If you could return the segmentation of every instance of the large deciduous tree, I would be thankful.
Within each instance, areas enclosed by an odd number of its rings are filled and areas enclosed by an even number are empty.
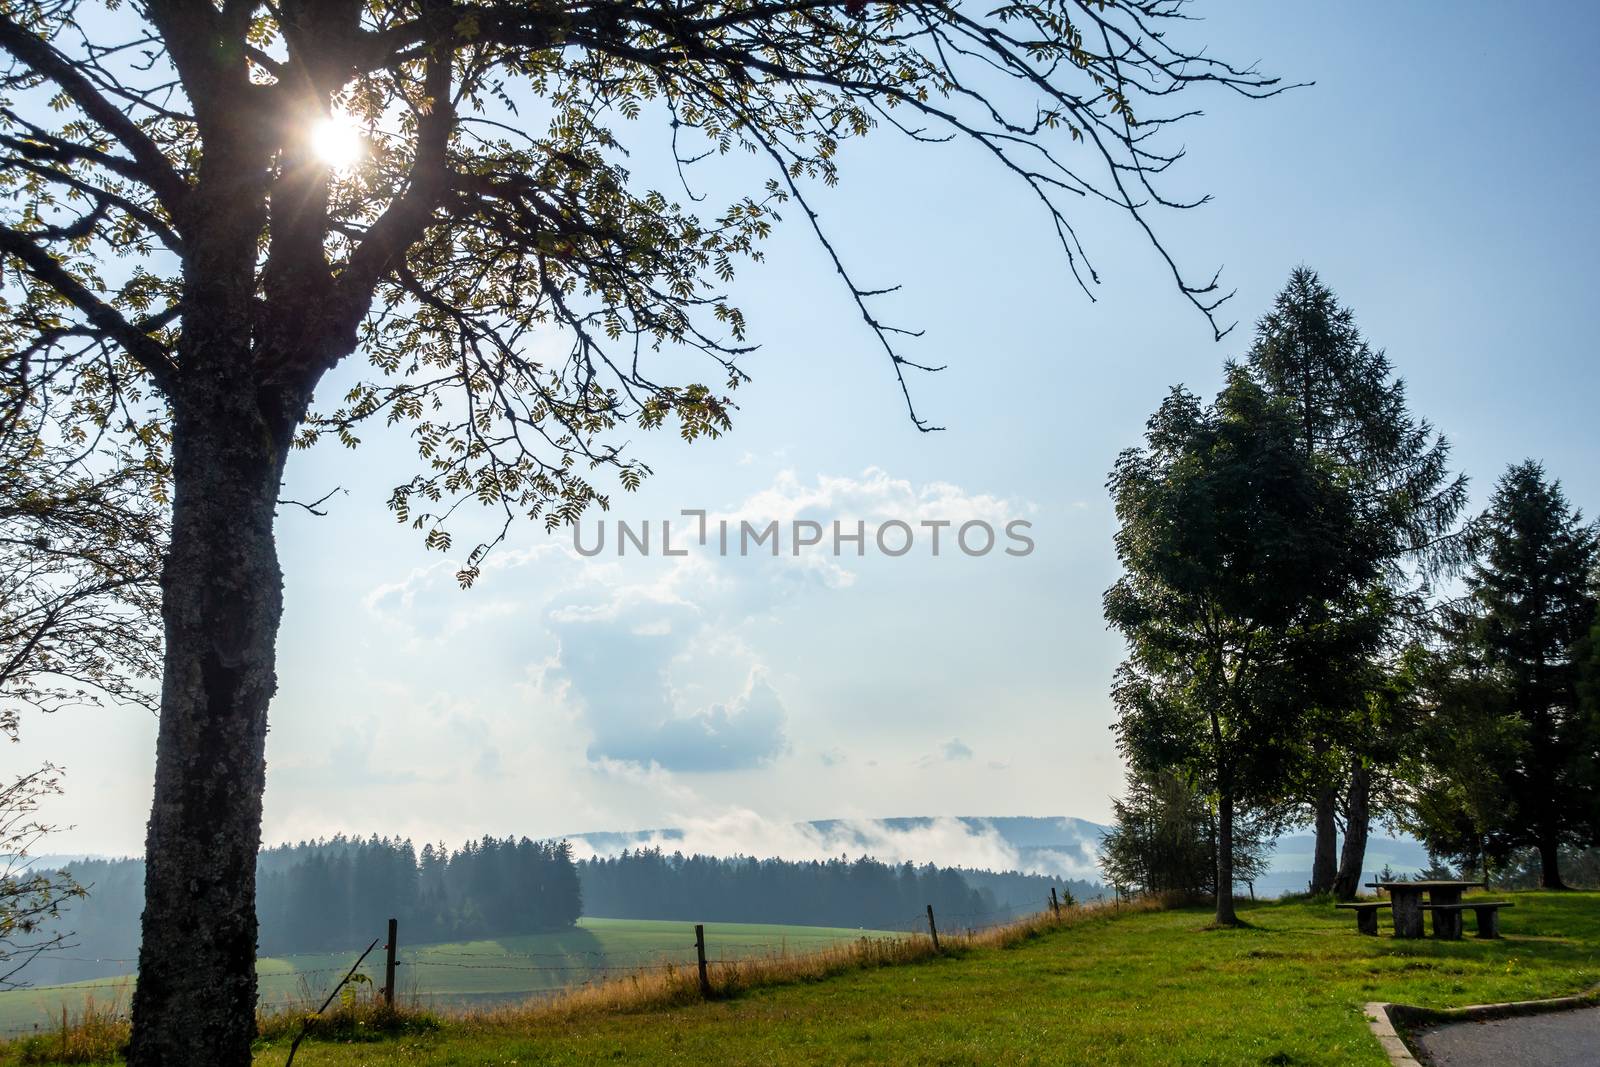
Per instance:
[[[1128,639],[1129,652],[1114,685],[1119,746],[1133,766],[1150,771],[1178,768],[1216,799],[1216,922],[1236,923],[1232,894],[1235,818],[1240,807],[1268,810],[1279,802],[1295,764],[1307,718],[1307,694],[1328,683],[1322,673],[1345,659],[1349,632],[1342,619],[1374,567],[1364,525],[1354,520],[1355,498],[1333,468],[1298,445],[1292,407],[1267,395],[1243,368],[1229,365],[1227,384],[1212,406],[1176,388],[1149,421],[1144,447],[1127,450],[1118,458],[1109,483],[1120,525],[1114,541],[1125,574],[1104,595],[1105,618]]]
[[[1149,211],[1192,204],[1158,185],[1183,152],[1171,136],[1197,87],[1257,96],[1279,91],[1272,80],[1177,43],[1188,15],[1179,0],[1045,1],[991,5],[810,0],[558,0],[537,4],[465,0],[156,0],[99,6],[84,0],[11,0],[0,5],[0,253],[6,270],[0,336],[7,359],[70,392],[82,418],[162,451],[161,436],[138,431],[171,419],[172,539],[162,578],[165,660],[140,965],[130,1057],[134,1063],[244,1064],[253,1032],[255,923],[252,896],[282,580],[273,541],[274,511],[289,450],[329,432],[352,444],[362,419],[406,423],[422,458],[418,476],[393,490],[392,507],[441,551],[451,546],[445,519],[466,499],[559,525],[605,497],[591,472],[608,466],[627,489],[646,471],[618,442],[625,427],[673,427],[690,439],[728,428],[746,322],[722,290],[740,262],[752,260],[786,204],[815,235],[902,387],[916,364],[873,306],[880,287],[857,281],[806,195],[812,183],[838,180],[841,143],[886,126],[918,141],[965,140],[1037,203],[1081,285],[1097,280],[1073,227],[1073,204],[1111,204],[1154,243],[1184,295],[1210,317],[1222,296],[1214,280],[1189,283],[1154,237]],[[736,153],[766,169],[753,191],[719,209],[695,209],[694,167]],[[657,192],[623,165],[653,138],[686,177],[680,199]],[[374,373],[332,404],[312,402],[328,371],[359,352]],[[660,348],[690,349],[708,360],[704,380],[675,380]],[[504,526],[465,555],[460,580],[471,581]]]
[[[1359,332],[1354,315],[1310,268],[1298,267],[1259,324],[1247,365],[1266,391],[1293,408],[1296,441],[1308,456],[1316,456],[1337,470],[1355,496],[1354,520],[1367,527],[1362,539],[1377,555],[1364,595],[1348,597],[1349,661],[1321,674],[1329,687],[1308,693],[1313,715],[1306,788],[1315,833],[1310,891],[1353,898],[1359,885],[1365,853],[1374,772],[1385,762],[1384,744],[1391,735],[1389,675],[1421,612],[1431,579],[1459,547],[1452,535],[1466,496],[1466,478],[1449,474],[1449,443],[1409,410],[1404,381],[1396,376],[1384,350],[1374,350]],[[1337,818],[1342,794],[1346,842],[1338,849]]]

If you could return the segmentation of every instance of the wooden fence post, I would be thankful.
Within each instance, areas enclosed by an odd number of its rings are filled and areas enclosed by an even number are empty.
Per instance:
[[[711,990],[708,974],[704,930],[704,924],[696,924],[695,931],[699,986],[702,997],[710,998]]]
[[[1055,917],[1059,919],[1060,913],[1060,906],[1056,888],[1057,887],[1051,886],[1050,891],[1050,904]]]
[[[394,1006],[395,998],[397,935],[397,918],[388,919],[384,995],[385,1003],[391,1010]]]
[[[934,949],[937,954],[941,951],[940,947],[939,938],[934,915],[934,910],[930,902],[926,907],[928,923]]]

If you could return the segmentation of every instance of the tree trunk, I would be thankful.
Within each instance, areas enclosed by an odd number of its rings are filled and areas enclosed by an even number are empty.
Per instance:
[[[251,360],[222,356],[185,382],[174,404],[172,541],[162,579],[166,647],[153,807],[147,831],[145,903],[129,1062],[137,1067],[188,1065],[247,1066],[255,1028],[255,865],[259,847],[268,705],[276,687],[274,646],[281,615],[282,585],[273,534],[274,510],[295,415],[273,391],[250,382]]]
[[[1338,873],[1334,887],[1335,894],[1340,901],[1353,901],[1359,892],[1370,825],[1370,803],[1371,781],[1370,770],[1364,762],[1357,760],[1353,770],[1345,811],[1345,834]]]
[[[1216,856],[1216,894],[1215,923],[1220,926],[1237,925],[1233,896],[1233,841],[1234,799],[1231,775],[1225,771],[1219,778],[1219,802]]]
[[[1559,872],[1559,848],[1554,838],[1547,838],[1539,844],[1541,871],[1540,887],[1545,889],[1562,890],[1569,888],[1563,882]]]
[[[1336,818],[1337,790],[1330,786],[1319,790],[1314,799],[1314,823],[1315,841],[1311,877],[1309,889],[1312,894],[1324,894],[1333,891],[1337,873],[1338,839]]]

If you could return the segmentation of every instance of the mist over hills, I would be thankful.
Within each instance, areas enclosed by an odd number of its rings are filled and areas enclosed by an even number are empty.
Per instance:
[[[931,863],[973,870],[1013,871],[1097,884],[1103,879],[1097,863],[1100,839],[1111,827],[1076,817],[994,816],[919,816],[876,819],[828,819],[797,823],[775,823],[748,812],[687,823],[683,826],[626,832],[593,832],[568,835],[578,854],[609,856],[626,849],[659,848],[665,852],[712,855],[781,856],[787,859],[818,859],[866,855],[891,863]],[[1269,873],[1252,887],[1257,896],[1274,896],[1305,890],[1311,870],[1312,836],[1293,833],[1278,840]],[[1430,861],[1424,848],[1412,838],[1388,836],[1374,828],[1367,847],[1367,881],[1386,866],[1405,874],[1425,868]]]
[[[591,832],[566,835],[580,855],[612,856],[626,849],[652,848],[687,854],[822,859],[868,855],[887,863],[929,863],[977,870],[1014,871],[1080,881],[1099,882],[1098,843],[1108,827],[1086,820],[1068,817],[986,816],[919,816],[872,819],[832,819],[780,824],[746,812],[671,827],[625,832]]]

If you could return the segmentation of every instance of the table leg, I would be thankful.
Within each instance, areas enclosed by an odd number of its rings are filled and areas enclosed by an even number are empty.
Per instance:
[[[1433,930],[1435,938],[1446,940],[1457,940],[1461,938],[1463,925],[1462,914],[1459,910],[1443,911],[1434,910],[1433,915]],[[1429,902],[1436,905],[1456,905],[1461,902],[1462,891],[1445,888],[1435,888],[1429,895]]]
[[[1421,892],[1391,889],[1391,897],[1395,936],[1399,938],[1420,938],[1424,934]]]

